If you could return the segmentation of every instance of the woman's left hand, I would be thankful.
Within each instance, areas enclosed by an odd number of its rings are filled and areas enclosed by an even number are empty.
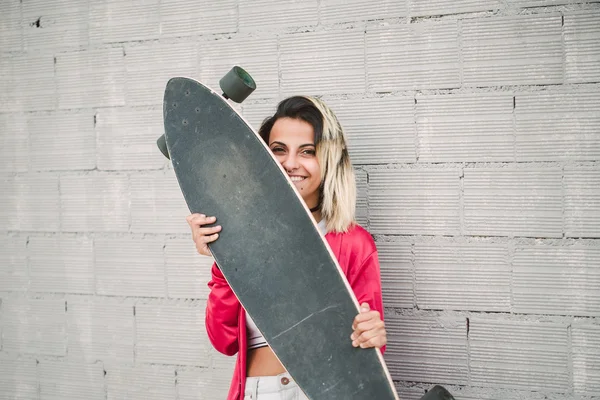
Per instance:
[[[355,318],[352,325],[353,331],[351,338],[353,347],[369,348],[373,347],[380,348],[386,345],[387,341],[385,326],[384,322],[381,320],[380,313],[375,310],[371,311],[368,303],[361,303],[360,312]]]

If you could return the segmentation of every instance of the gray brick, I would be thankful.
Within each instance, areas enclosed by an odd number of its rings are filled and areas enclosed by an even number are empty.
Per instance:
[[[5,357],[3,354],[0,354],[0,388],[2,388],[2,392],[0,392],[0,400],[27,399],[38,399],[38,384],[36,360],[32,358],[28,359],[23,358],[17,359]]]
[[[442,0],[421,0],[419,1],[412,1],[410,4],[409,14],[411,17],[420,16],[435,16],[475,12],[499,10],[503,8],[503,3],[498,0],[486,0],[482,1],[464,0],[449,2]]]
[[[536,15],[510,16],[479,19],[466,19],[462,21],[463,83],[468,86],[486,86],[536,84],[555,84],[563,82],[561,15],[555,14],[540,14]]]
[[[232,32],[237,31],[238,3],[234,0],[223,0],[216,2],[198,2],[195,0],[160,0],[160,33],[162,37],[194,36],[200,34],[214,34]]]
[[[498,244],[483,242],[465,242],[448,239],[435,242],[418,242],[414,245],[416,285],[416,298],[418,309],[425,309],[487,311],[510,311],[511,289],[511,268],[508,258],[508,249],[506,244]]]
[[[8,0],[2,2],[0,5],[0,15],[2,15],[2,19],[0,21],[0,48],[4,51],[20,51],[22,47],[21,11],[20,0]]]
[[[414,296],[413,277],[414,269],[411,257],[411,244],[407,242],[376,242],[380,267],[383,301],[385,307],[390,307],[413,308],[414,304]]]
[[[165,248],[165,257],[167,276],[167,288],[168,296],[173,298],[206,299],[208,296],[209,290],[207,285],[211,278],[211,268],[214,261],[212,257],[208,257],[198,254],[190,233],[189,239],[168,239]]]
[[[89,364],[60,361],[42,360],[39,365],[40,387],[40,400],[78,400],[82,399],[97,400],[105,400],[104,379],[104,371],[101,363]]]
[[[131,176],[131,230],[135,232],[162,233],[189,233],[189,227],[184,217],[190,214],[173,171],[169,169],[168,173],[158,172],[148,174]]]
[[[321,24],[330,24],[359,21],[396,18],[406,16],[408,11],[407,0],[384,0],[376,2],[366,2],[362,0],[321,0],[320,5],[320,18]]]
[[[441,317],[416,315],[406,316],[397,316],[389,315],[386,319],[386,327],[388,334],[388,343],[385,358],[394,380],[429,382],[438,384],[444,383],[467,384],[467,359],[466,322],[464,318],[456,317]]]
[[[127,86],[126,95],[126,104],[131,105],[162,105],[166,85],[169,79],[176,76],[182,76],[198,79],[197,44],[193,42],[173,43],[153,43],[133,44],[125,46],[126,55],[125,60]],[[160,107],[161,123],[157,125],[157,129],[162,129],[162,107]]]
[[[421,397],[425,394],[425,390],[420,388],[414,387],[404,387],[400,386],[400,387],[396,386],[397,392],[397,393],[402,400],[420,400]]]
[[[456,88],[460,86],[459,69],[458,31],[456,22],[445,23],[423,23],[382,28],[367,29],[366,38],[366,56],[369,90],[387,92],[391,90],[430,89]]]
[[[175,369],[162,366],[147,366],[142,365],[134,367],[118,366],[108,368],[106,377],[107,385],[107,400],[125,399],[132,400],[153,400],[176,399],[176,380]]]
[[[565,399],[565,395],[547,392],[534,392],[527,390],[520,390],[500,388],[470,387],[447,387],[456,400],[513,400],[517,399],[522,400],[547,400],[551,399],[556,400],[560,400]],[[415,400],[419,400],[421,398],[416,396]]]
[[[240,65],[257,81],[257,89],[252,95],[252,99],[277,97],[279,88],[277,40],[273,37],[260,37],[238,36],[231,39],[225,39],[200,42],[198,63],[200,72],[200,80],[215,90],[219,89],[219,80],[235,65]]]
[[[88,2],[74,2],[67,0],[33,0],[22,3],[22,9],[24,45],[28,51],[35,50],[45,51],[50,48],[59,48],[87,46],[89,33],[87,20],[88,16]],[[36,25],[39,19],[39,27]]]
[[[529,93],[517,93],[515,97],[516,103],[515,113],[516,127],[516,153],[517,161],[555,161],[596,160],[600,159],[600,115],[597,110],[600,109],[600,94],[597,89],[592,87],[584,88],[576,92],[554,91],[548,91]]]
[[[464,169],[464,220],[466,233],[470,235],[513,236],[562,237],[562,207],[561,170],[555,167],[547,168],[540,167],[519,169],[514,167],[500,168],[483,168],[478,167]]]
[[[356,208],[356,219],[358,223],[364,227],[367,227],[368,223],[368,193],[368,179],[366,171],[355,170],[356,178],[357,193]]]
[[[596,10],[587,10],[575,13],[566,13],[564,17],[564,36],[565,58],[565,65],[566,83],[598,82],[600,79],[600,11]]]
[[[534,391],[540,390],[565,393],[569,390],[568,342],[566,325],[546,322],[513,321],[481,317],[472,317],[470,321],[470,367],[472,384],[479,386],[513,388]]]
[[[576,245],[567,247],[562,247],[538,245],[536,246],[519,246],[515,251],[513,262],[513,308],[515,312],[544,314],[567,315],[600,316],[600,248]]]
[[[572,344],[573,382],[575,393],[582,395],[595,396],[600,396],[600,325],[578,323],[573,325],[572,330]]]
[[[163,167],[168,161],[161,154],[156,144],[158,137],[164,133],[162,108],[156,108],[147,109],[115,108],[100,109],[96,114],[97,147],[98,169],[103,170],[130,170],[157,169]]]
[[[159,0],[138,0],[130,2],[124,2],[117,0],[105,0],[103,1],[91,1],[89,8],[89,20],[90,44],[131,41],[136,40],[158,39],[160,28]]]
[[[29,168],[29,137],[27,129],[26,115],[22,114],[13,113],[11,114],[0,114],[0,132],[4,132],[0,137],[0,173],[9,173],[26,172]]]
[[[35,171],[93,169],[96,165],[96,137],[94,131],[94,119],[92,113],[87,110],[75,113],[60,112],[41,115],[37,114],[29,116],[27,123],[30,139],[30,149],[31,169]]]
[[[293,95],[300,93],[313,95],[320,94],[361,93],[365,92],[364,30],[346,30],[342,31],[310,32],[290,34],[281,36],[279,49],[280,56],[281,91],[284,96]]]
[[[91,239],[86,237],[79,238],[57,237],[34,237],[29,237],[28,251],[30,263],[30,290],[38,292],[55,292],[89,294],[94,294],[93,244]]]
[[[524,7],[522,8],[531,7],[533,8],[538,7],[545,7],[555,5],[571,5],[575,3],[580,3],[585,2],[578,0],[507,0],[507,4],[513,6]]]
[[[37,175],[19,176],[9,178],[5,177],[2,186],[5,190],[0,196],[0,226],[4,226],[6,230],[39,231],[48,232],[59,230],[60,206],[59,202],[58,177],[54,175],[36,174]]]
[[[98,360],[102,360],[103,365],[127,364],[131,366],[134,362],[134,323],[133,306],[109,301],[105,298],[98,297],[91,299],[76,299],[68,301],[67,319],[68,333],[68,352],[70,360],[83,360],[92,364]]]
[[[275,99],[269,99],[268,101],[261,103],[244,103],[242,106],[242,114],[244,118],[248,123],[255,131],[259,130],[261,126],[263,121],[267,118],[275,114],[277,103],[279,102]]]
[[[66,330],[65,301],[56,299],[32,299],[6,298],[2,301],[2,332],[3,337],[2,346],[3,351],[14,353],[59,356],[66,356]]]
[[[27,237],[23,235],[17,236],[12,236],[0,235],[0,292],[22,291],[27,289],[29,284],[26,247]]]
[[[177,370],[177,384],[179,400],[225,400],[227,395],[233,374],[233,365],[231,365],[228,369],[214,368],[199,368],[193,369]],[[227,357],[230,361],[236,359],[233,357]]]
[[[410,97],[395,97],[342,99],[328,100],[328,104],[334,111],[343,127],[347,138],[351,159],[354,164],[379,164],[416,161],[414,110],[414,99]]]
[[[165,265],[163,251],[163,240],[152,238],[139,239],[124,237],[122,238],[95,238],[95,246],[96,292],[103,295],[126,296],[165,297]]]
[[[59,53],[56,57],[56,75],[58,91],[58,101],[60,109],[118,106],[124,105],[125,71],[123,50],[119,48],[105,48],[107,49],[87,50],[64,53]]]
[[[229,371],[233,372],[235,365],[236,361],[236,357],[226,356],[219,352],[215,349],[211,347],[209,353],[211,357],[211,368],[218,370],[225,371]],[[232,374],[228,374],[228,376],[232,376]]]
[[[564,207],[565,227],[565,234],[569,237],[600,237],[600,189],[600,168],[596,167],[565,167],[563,180],[565,201]]]
[[[441,170],[437,169],[427,169],[419,170],[400,169],[396,170],[374,170],[369,173],[369,216],[371,233],[378,234],[440,234],[457,235],[460,229],[459,208],[459,171],[450,169]]]
[[[210,360],[209,355],[210,346],[204,325],[204,304],[186,305],[182,304],[176,305],[148,305],[136,305],[136,362],[147,363],[170,364],[198,366],[209,366]]]
[[[62,216],[62,227],[63,231],[85,232],[90,231],[127,231],[129,224],[129,204],[130,200],[127,176],[123,175],[94,172],[82,175],[61,175],[60,181]]]
[[[510,93],[483,93],[485,94],[417,96],[416,114],[419,148],[419,161],[427,162],[488,161],[514,161],[513,98]]]
[[[276,29],[287,29],[300,26],[310,26],[314,27],[318,21],[318,0],[312,0],[305,1],[287,0],[275,2],[267,0],[241,0],[239,3],[239,31],[269,30],[272,31]]]
[[[52,55],[48,55],[33,53],[27,54],[3,56],[0,60],[0,90],[0,112],[17,112],[47,110],[55,109],[57,102],[57,94],[56,83],[54,79],[54,60]]]

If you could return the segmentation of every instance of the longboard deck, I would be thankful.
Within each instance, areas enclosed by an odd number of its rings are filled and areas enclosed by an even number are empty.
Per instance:
[[[167,145],[177,178],[190,211],[217,216],[218,223],[223,226],[219,239],[210,245],[214,258],[240,302],[252,317],[280,361],[310,399],[359,399],[398,400],[392,381],[379,350],[353,348],[349,338],[352,320],[359,310],[357,301],[336,260],[290,180],[255,131],[220,95],[199,82],[186,78],[172,78],[167,85],[164,98],[164,121]]]

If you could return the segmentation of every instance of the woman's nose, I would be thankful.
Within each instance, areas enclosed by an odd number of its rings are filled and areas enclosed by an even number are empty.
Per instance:
[[[298,158],[296,156],[292,155],[287,155],[285,159],[281,161],[283,166],[287,171],[292,171],[298,168],[299,166]]]

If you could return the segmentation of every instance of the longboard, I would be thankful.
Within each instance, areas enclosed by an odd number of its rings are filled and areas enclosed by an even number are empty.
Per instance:
[[[359,311],[359,305],[331,250],[293,184],[260,137],[223,96],[201,83],[189,78],[176,77],[169,80],[165,90],[163,107],[166,147],[181,189],[190,211],[215,215],[223,228],[218,240],[209,245],[217,264],[242,305],[248,312],[282,364],[310,399],[356,399],[399,400],[380,350],[354,348],[349,338],[352,320]]]

